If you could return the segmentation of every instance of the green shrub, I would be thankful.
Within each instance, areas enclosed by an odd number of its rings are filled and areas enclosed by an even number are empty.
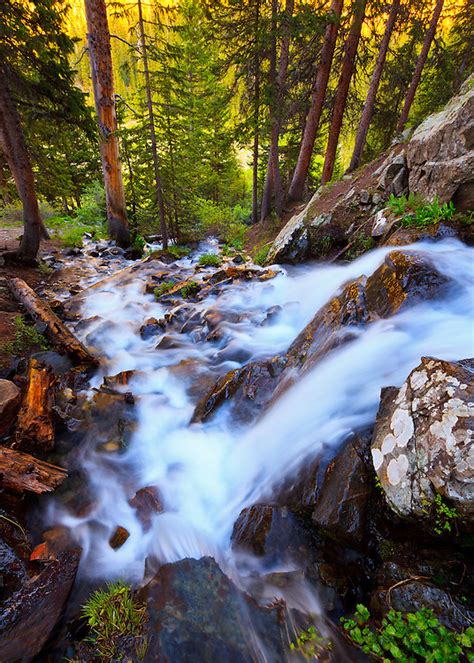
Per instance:
[[[177,259],[179,259],[185,257],[189,255],[191,251],[188,247],[184,246],[176,245],[172,245],[168,247],[168,251],[171,255]]]
[[[199,292],[200,288],[199,284],[193,281],[191,281],[181,289],[181,294],[184,299],[186,299],[194,296]]]
[[[89,186],[81,197],[81,204],[76,212],[76,216],[78,223],[88,226],[99,226],[104,224],[106,220],[106,205],[105,192],[103,187],[100,183],[96,181]]]
[[[310,626],[309,628],[299,634],[295,642],[290,643],[290,649],[299,653],[307,660],[317,659],[319,654],[332,650],[333,646],[331,641],[326,638],[324,638],[314,626]]]
[[[206,253],[208,254],[202,254],[199,258],[198,263],[200,266],[207,267],[211,266],[214,267],[219,267],[222,262],[221,258],[216,254]]]
[[[255,263],[261,266],[263,266],[264,265],[270,250],[270,245],[266,245],[268,246],[264,246],[257,250],[255,254],[253,259]]]
[[[452,202],[441,204],[436,196],[431,203],[425,201],[419,194],[410,194],[408,197],[404,196],[396,197],[392,194],[389,198],[388,203],[389,207],[394,214],[401,217],[400,220],[402,226],[406,227],[425,228],[442,221],[448,221],[452,219],[455,213],[455,208]]]
[[[15,332],[14,340],[3,344],[2,349],[6,352],[13,355],[22,355],[33,350],[46,350],[50,349],[50,345],[44,336],[35,327],[26,324],[22,316],[17,316],[14,318]]]
[[[232,208],[226,205],[202,198],[199,198],[194,201],[191,212],[197,223],[198,235],[202,237],[208,235],[216,235],[224,242],[240,251],[243,250],[245,234],[247,227],[242,221],[242,208],[239,206]]]
[[[380,628],[369,626],[370,612],[364,605],[358,604],[353,619],[341,617],[341,623],[348,637],[370,657],[384,663],[398,662],[403,663],[419,662],[435,663],[460,662],[462,656],[467,654],[474,643],[474,628],[470,627],[459,633],[444,626],[434,616],[432,610],[424,608],[416,612],[402,613],[391,609],[382,621]]]
[[[128,649],[130,639],[133,643],[139,661],[146,652],[146,640],[143,635],[143,628],[146,612],[146,607],[134,598],[131,588],[122,581],[113,583],[108,583],[105,590],[99,590],[93,593],[82,608],[82,614],[86,619],[91,631],[89,640],[94,648],[94,654],[107,661],[120,660],[122,654],[120,644],[125,641]]]
[[[131,247],[135,252],[141,255],[143,255],[146,244],[145,240],[140,234],[136,234],[133,239]]]
[[[431,507],[431,514],[434,520],[433,529],[436,534],[440,536],[444,534],[448,534],[452,532],[453,526],[456,519],[460,517],[460,515],[456,508],[450,506],[446,503],[441,494],[437,493],[434,501]]]
[[[154,289],[154,295],[156,299],[158,299],[165,294],[170,291],[175,284],[175,282],[170,280],[171,281],[166,281],[162,283]]]

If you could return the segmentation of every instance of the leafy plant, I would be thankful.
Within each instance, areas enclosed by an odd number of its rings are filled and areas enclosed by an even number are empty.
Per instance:
[[[181,294],[184,299],[195,296],[199,291],[200,287],[199,284],[193,281],[191,281],[181,289]]]
[[[373,237],[366,237],[363,233],[359,233],[356,237],[350,249],[346,253],[346,258],[352,260],[358,257],[364,253],[374,248],[375,244]]]
[[[188,256],[191,252],[189,248],[184,246],[176,245],[172,245],[168,247],[168,253],[169,253],[174,257],[178,259]]]
[[[449,221],[455,215],[455,209],[454,205],[451,201],[440,206],[439,200],[436,196],[431,203],[425,201],[420,195],[411,193],[408,197],[405,196],[395,197],[392,193],[388,200],[389,207],[393,213],[400,217],[401,225],[405,227],[413,227],[424,228],[442,221]]]
[[[154,295],[156,299],[158,299],[165,294],[170,291],[175,284],[175,282],[170,280],[162,283],[154,289]]]
[[[132,249],[137,253],[141,255],[143,255],[144,250],[146,245],[146,241],[145,240],[140,234],[136,234],[133,239],[132,244]]]
[[[122,581],[108,583],[105,590],[99,590],[93,593],[82,608],[82,614],[86,619],[91,631],[89,640],[93,645],[96,653],[103,661],[122,660],[120,645],[124,638],[135,640],[134,645],[138,660],[144,657],[146,650],[146,642],[143,636],[143,627],[146,611],[145,606],[136,600],[130,587]]]
[[[22,316],[17,316],[14,318],[15,332],[14,340],[3,344],[3,350],[9,354],[18,355],[22,355],[34,349],[47,350],[50,348],[49,344],[45,337],[33,326],[27,325]]]
[[[262,266],[264,265],[270,250],[270,245],[266,245],[268,246],[264,246],[257,250],[254,256],[254,262],[259,265]]]
[[[220,257],[217,254],[207,253],[203,254],[199,257],[198,264],[201,266],[206,267],[210,266],[217,267],[221,265],[222,261]]]
[[[450,533],[452,531],[454,522],[460,515],[458,511],[453,507],[451,507],[446,503],[441,494],[437,493],[434,502],[434,524],[433,528],[435,533],[439,535]]]
[[[322,652],[332,650],[333,646],[331,641],[326,638],[324,638],[314,626],[310,626],[309,628],[299,634],[295,642],[290,643],[290,649],[299,653],[307,660],[316,659]]]
[[[348,637],[370,657],[384,663],[414,663],[423,661],[430,663],[460,662],[463,655],[467,655],[474,642],[474,628],[470,627],[459,633],[442,625],[430,609],[424,608],[416,612],[403,613],[393,610],[389,611],[378,629],[369,625],[371,614],[366,606],[358,604],[353,618],[341,617],[341,623]]]

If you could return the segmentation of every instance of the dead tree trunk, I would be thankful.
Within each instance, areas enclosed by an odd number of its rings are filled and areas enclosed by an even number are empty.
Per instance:
[[[117,123],[113,79],[110,39],[105,0],[85,0],[91,73],[99,130],[101,156],[106,198],[108,229],[110,236],[123,246],[128,246],[130,242],[130,235],[127,217],[117,134]]]
[[[397,18],[400,7],[400,0],[393,0],[390,12],[382,40],[380,46],[376,62],[369,89],[362,114],[357,134],[354,149],[348,171],[350,172],[356,169],[360,163],[374,109],[375,102],[391,37]]]
[[[16,437],[17,446],[29,450],[48,452],[54,447],[55,434],[53,416],[55,377],[45,366],[35,359],[31,358],[29,364],[29,384],[18,415],[15,438]]]
[[[321,183],[325,185],[331,178],[333,173],[338,143],[347,99],[350,85],[354,69],[354,65],[362,27],[365,15],[366,0],[355,0],[353,8],[353,17],[349,33],[345,45],[345,52],[334,105],[323,169]]]
[[[280,216],[282,209],[283,197],[279,159],[279,141],[282,119],[282,109],[284,101],[284,89],[288,67],[290,40],[290,27],[289,22],[293,13],[294,5],[294,0],[287,0],[285,11],[286,26],[281,46],[278,74],[276,74],[276,21],[278,4],[276,0],[272,1],[272,29],[274,33],[271,58],[271,73],[273,92],[273,101],[271,111],[270,147],[264,191],[262,199],[262,219],[267,218],[273,207]]]
[[[156,199],[159,213],[163,249],[167,250],[168,244],[168,234],[166,222],[162,187],[159,164],[155,127],[154,113],[150,83],[146,41],[146,35],[145,35],[141,0],[138,0],[139,23],[141,47],[145,78],[146,92],[150,131],[153,163],[154,170]]]
[[[398,132],[402,131],[408,119],[409,113],[414,100],[417,89],[420,82],[423,69],[425,65],[432,42],[436,32],[438,22],[443,8],[444,0],[437,0],[437,1],[429,27],[424,40],[423,45],[415,69],[412,80],[405,99],[404,105],[397,127]]]
[[[72,357],[76,361],[83,364],[97,365],[98,361],[66,327],[51,309],[22,279],[14,278],[9,281],[9,286],[12,293],[18,301],[23,304],[28,313],[35,319],[39,320],[46,325],[45,335],[57,349]]]
[[[304,189],[310,166],[315,141],[324,104],[332,63],[336,41],[343,4],[343,0],[332,0],[330,10],[331,20],[326,29],[321,53],[321,57],[312,92],[311,105],[307,116],[297,162],[288,193],[288,199],[292,201],[300,201],[303,197]]]
[[[255,43],[254,66],[254,121],[253,153],[252,176],[252,223],[257,223],[259,217],[258,212],[258,169],[259,147],[259,125],[260,103],[260,64],[259,41],[260,17],[260,0],[255,0],[254,35]]]
[[[0,447],[0,488],[6,490],[21,493],[29,491],[39,494],[47,492],[51,492],[60,485],[67,477],[67,471],[62,468],[37,459],[31,455],[19,452],[6,447]]]
[[[49,238],[41,219],[36,195],[34,177],[18,111],[9,89],[6,73],[0,64],[0,74],[2,78],[0,85],[0,146],[4,154],[13,177],[23,208],[23,215],[24,231],[19,250],[14,252],[19,258],[27,260],[35,260],[38,251],[41,238]]]

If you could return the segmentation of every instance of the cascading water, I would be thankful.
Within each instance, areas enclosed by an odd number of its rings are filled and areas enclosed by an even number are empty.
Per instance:
[[[474,355],[472,308],[474,301],[473,251],[454,239],[435,243],[420,243],[402,250],[419,252],[454,284],[448,295],[441,300],[422,303],[387,320],[380,320],[354,332],[354,340],[332,351],[276,401],[260,420],[249,428],[235,423],[224,406],[210,422],[189,425],[196,401],[188,392],[191,378],[184,363],[178,376],[174,368],[185,360],[194,360],[205,374],[219,375],[252,359],[272,356],[284,351],[319,308],[349,280],[374,272],[391,248],[376,249],[348,265],[312,265],[284,270],[270,282],[233,283],[221,294],[193,305],[196,310],[217,309],[243,314],[237,322],[227,322],[225,331],[230,341],[223,350],[203,340],[193,331],[175,335],[180,347],[156,350],[160,337],[143,340],[138,332],[146,317],[162,318],[165,308],[144,292],[144,278],[140,272],[90,291],[83,306],[79,336],[94,345],[103,357],[101,369],[90,384],[99,387],[103,377],[134,368],[137,372],[131,383],[122,389],[134,392],[138,425],[125,452],[111,456],[89,443],[82,452],[81,463],[90,479],[94,500],[93,508],[84,516],[71,515],[57,500],[50,505],[49,520],[67,525],[83,548],[82,573],[105,577],[124,575],[141,579],[147,556],[162,562],[210,555],[221,561],[229,558],[230,532],[241,509],[270,494],[274,485],[294,473],[305,460],[316,456],[323,445],[337,447],[350,433],[374,422],[382,386],[401,384],[423,355],[452,360]],[[164,502],[165,512],[154,517],[152,527],[145,533],[128,501],[135,491],[149,485],[158,486]],[[119,524],[131,534],[118,550],[111,549],[108,539]],[[275,304],[283,307],[272,324],[262,324],[266,310]],[[190,268],[189,258],[177,263],[178,270]]]

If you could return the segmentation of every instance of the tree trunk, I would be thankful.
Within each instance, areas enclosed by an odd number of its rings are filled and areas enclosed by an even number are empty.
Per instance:
[[[404,105],[397,127],[398,132],[402,131],[408,119],[409,114],[421,77],[423,69],[427,59],[431,44],[435,35],[438,22],[443,8],[444,0],[437,0],[433,15],[427,32],[423,44],[415,69],[411,83],[405,99]]]
[[[105,0],[85,0],[91,73],[99,129],[101,158],[105,189],[108,225],[108,231],[111,237],[116,240],[119,245],[126,246],[130,245],[130,234],[128,225],[117,134],[117,123],[113,79],[110,39]]]
[[[277,48],[276,39],[278,0],[272,0],[272,25],[273,39],[270,66],[270,75],[272,90],[272,96],[270,148],[262,204],[261,219],[267,218],[273,207],[280,216],[282,209],[283,199],[280,167],[279,162],[279,138],[281,129],[282,113],[282,108],[284,100],[284,89],[288,67],[290,40],[290,26],[286,24],[284,36],[282,40],[278,73],[276,73],[276,54]],[[285,11],[288,23],[293,13],[294,0],[287,0]]]
[[[321,183],[325,185],[331,178],[333,173],[338,143],[347,99],[350,85],[354,69],[355,60],[365,13],[366,0],[355,0],[353,8],[354,12],[349,34],[345,44],[345,52],[334,105],[322,175]]]
[[[16,253],[20,259],[35,260],[39,247],[41,238],[49,238],[41,219],[36,195],[34,177],[32,168],[17,108],[8,87],[6,72],[0,66],[0,73],[2,80],[0,87],[0,146],[4,154],[15,182],[16,187],[23,207],[24,232],[19,249]]]
[[[368,132],[373,113],[377,93],[381,78],[390,40],[397,18],[400,6],[400,0],[393,0],[389,16],[379,50],[369,89],[362,114],[356,138],[354,149],[348,171],[350,172],[356,169],[360,163]]]
[[[302,199],[305,185],[308,174],[317,133],[325,99],[332,63],[343,4],[343,0],[332,0],[330,10],[332,18],[326,29],[321,53],[321,57],[312,92],[311,105],[307,116],[297,162],[288,193],[288,199],[297,201]]]
[[[148,64],[147,50],[142,11],[142,5],[141,0],[138,0],[139,20],[140,37],[146,87],[147,105],[148,109],[154,172],[156,197],[159,215],[163,249],[167,250],[168,244],[168,237],[165,214],[159,164],[155,129],[154,112],[153,107]]]
[[[259,147],[259,122],[260,100],[260,65],[259,42],[260,12],[260,0],[255,0],[254,36],[255,40],[254,71],[255,80],[254,99],[254,129],[253,152],[253,162],[252,169],[253,173],[252,182],[252,223],[257,223],[259,218],[258,209],[258,169]]]
[[[12,199],[10,195],[9,189],[8,178],[9,180],[8,171],[8,163],[3,153],[0,153],[0,196],[5,206],[11,203]]]
[[[18,414],[16,431],[15,435],[17,446],[32,451],[44,452],[53,450],[55,439],[55,434],[53,412],[55,394],[54,389],[56,382],[56,377],[40,361],[30,357],[29,366],[29,380],[28,387]]]

